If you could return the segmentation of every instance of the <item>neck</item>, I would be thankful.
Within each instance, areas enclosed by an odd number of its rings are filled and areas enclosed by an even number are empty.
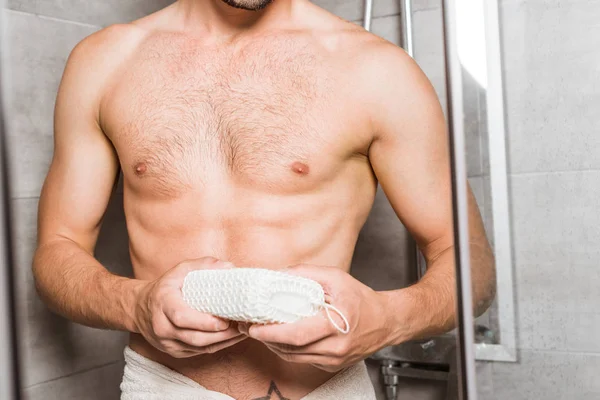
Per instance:
[[[294,0],[275,0],[265,8],[257,11],[244,10],[230,6],[222,0],[178,0],[175,7],[179,19],[183,22],[183,30],[196,31],[215,36],[235,36],[244,32],[253,31],[287,25],[292,17],[292,8]]]

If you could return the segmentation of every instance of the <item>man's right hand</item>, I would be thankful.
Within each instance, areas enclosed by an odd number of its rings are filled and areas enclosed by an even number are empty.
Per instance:
[[[138,298],[135,320],[137,329],[149,343],[158,349],[176,358],[184,358],[207,353],[213,353],[235,344],[248,337],[240,333],[235,323],[195,310],[188,306],[183,299],[181,290],[185,276],[191,271],[201,269],[234,268],[233,264],[224,262],[212,257],[206,257],[198,259],[185,261],[170,270],[157,280],[148,283],[141,291]]]

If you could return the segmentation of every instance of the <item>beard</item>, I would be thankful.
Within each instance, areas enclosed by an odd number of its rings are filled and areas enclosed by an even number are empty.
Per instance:
[[[251,11],[256,11],[261,10],[268,6],[273,0],[221,0],[230,6],[241,9]]]

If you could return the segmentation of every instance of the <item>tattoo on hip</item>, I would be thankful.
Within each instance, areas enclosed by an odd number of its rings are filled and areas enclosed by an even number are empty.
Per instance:
[[[271,381],[268,391],[267,395],[265,396],[253,399],[254,400],[290,400],[282,395],[280,391],[277,387],[274,381]]]

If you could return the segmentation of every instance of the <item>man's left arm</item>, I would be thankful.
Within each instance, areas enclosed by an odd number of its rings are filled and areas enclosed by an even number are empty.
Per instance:
[[[427,262],[427,271],[420,281],[408,288],[387,293],[390,304],[402,304],[405,308],[392,311],[400,318],[394,342],[399,343],[409,340],[441,334],[455,327],[456,294],[451,187],[451,177],[447,129],[443,113],[435,92],[429,81],[413,60],[403,53],[391,52],[387,53],[388,61],[378,69],[389,72],[384,78],[386,84],[378,90],[380,107],[374,111],[375,136],[371,145],[369,155],[373,169],[386,195],[399,218],[415,239]],[[469,227],[474,315],[479,316],[489,307],[495,294],[495,269],[493,257],[474,196],[469,187],[468,194]],[[410,329],[404,329],[403,325],[408,325]]]
[[[289,272],[309,277],[321,283],[330,301],[348,315],[350,333],[346,335],[339,334],[326,319],[319,316],[284,325],[253,326],[243,332],[263,342],[282,358],[291,362],[308,363],[327,370],[336,370],[364,358],[383,347],[447,332],[455,326],[456,295],[449,153],[445,119],[435,92],[427,78],[411,58],[393,45],[382,44],[372,62],[368,63],[366,75],[378,79],[365,82],[371,87],[364,99],[365,106],[371,108],[370,115],[374,133],[369,153],[372,168],[397,215],[415,239],[427,262],[427,271],[420,281],[407,288],[383,292],[375,292],[339,269],[304,265],[289,268]],[[474,312],[477,316],[485,311],[493,299],[495,291],[495,273],[493,257],[475,200],[469,188],[469,220],[472,269]]]

